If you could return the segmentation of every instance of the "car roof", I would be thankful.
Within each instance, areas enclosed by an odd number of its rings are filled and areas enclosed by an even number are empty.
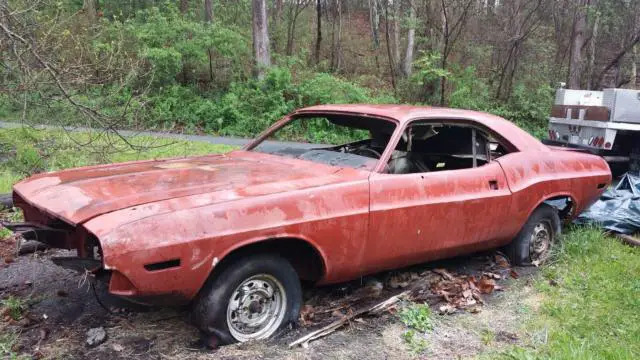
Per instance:
[[[548,151],[547,147],[534,137],[511,122],[495,115],[477,111],[439,107],[391,104],[336,104],[332,105],[318,105],[299,109],[292,114],[297,114],[332,113],[343,113],[392,119],[398,122],[401,127],[410,121],[418,119],[465,120],[474,122],[489,129],[504,138],[521,151],[526,150]]]

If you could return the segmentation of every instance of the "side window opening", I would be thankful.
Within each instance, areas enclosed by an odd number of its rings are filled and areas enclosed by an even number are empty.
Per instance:
[[[399,145],[392,154],[388,164],[388,173],[397,174],[417,173],[474,168],[484,165],[507,153],[506,148],[497,140],[486,132],[471,126],[460,124],[440,124],[431,123],[427,124],[415,124],[407,128],[403,138],[406,144],[406,149],[400,149]]]

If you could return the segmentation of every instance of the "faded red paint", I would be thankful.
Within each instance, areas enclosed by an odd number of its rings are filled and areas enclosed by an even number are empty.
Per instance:
[[[185,300],[192,299],[218,263],[233,251],[253,243],[276,238],[294,238],[312,245],[322,257],[324,268],[320,283],[333,283],[388,269],[505,245],[516,235],[532,212],[541,202],[559,196],[569,196],[576,206],[574,216],[595,201],[612,179],[609,168],[602,158],[586,154],[550,149],[511,123],[496,116],[470,111],[422,107],[382,105],[322,105],[298,110],[292,115],[342,113],[387,119],[398,124],[388,148],[374,171],[341,168],[250,151],[259,141],[292,119],[287,117],[276,124],[243,150],[221,155],[94,166],[36,175],[13,186],[16,204],[24,209],[27,221],[50,225],[54,219],[61,219],[69,227],[68,247],[77,247],[81,255],[86,255],[85,246],[95,236],[102,251],[104,268],[113,272],[109,291],[124,296],[171,296]],[[402,132],[412,121],[430,119],[470,123],[491,132],[505,142],[512,152],[481,167],[459,170],[400,175],[385,174],[382,170]],[[180,267],[154,271],[147,271],[143,265],[180,259]]]

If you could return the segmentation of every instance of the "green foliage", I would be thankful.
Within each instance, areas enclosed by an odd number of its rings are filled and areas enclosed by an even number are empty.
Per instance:
[[[231,64],[236,76],[241,75],[241,59],[250,57],[250,39],[240,34],[234,26],[223,26],[216,24],[206,24],[181,15],[173,3],[168,2],[161,7],[153,7],[137,11],[136,16],[121,20],[117,17],[106,24],[104,33],[93,42],[94,50],[98,52],[111,50],[120,44],[129,54],[139,54],[141,59],[146,60],[153,71],[152,79],[153,85],[160,86],[175,83],[180,73],[183,78],[191,79],[196,75],[204,73],[209,62],[208,50],[215,54],[217,61],[223,60]]]
[[[416,334],[415,330],[407,330],[402,336],[404,341],[408,348],[411,353],[418,355],[424,352],[428,348],[428,344],[426,340],[420,334]]]
[[[10,296],[0,302],[1,306],[6,309],[8,315],[14,320],[20,320],[22,314],[26,307],[22,300],[19,298]]]
[[[405,325],[422,333],[432,330],[433,328],[432,312],[429,306],[425,304],[415,304],[410,306],[403,309],[399,314],[400,319]]]
[[[541,85],[535,90],[520,83],[515,86],[511,97],[508,101],[496,101],[491,95],[487,80],[478,77],[474,67],[468,67],[461,70],[455,70],[449,78],[453,90],[449,97],[449,107],[483,111],[500,116],[515,123],[536,137],[541,138],[545,137],[548,119],[553,101],[553,89],[547,85]]]
[[[13,349],[16,344],[18,340],[17,334],[8,332],[3,332],[5,333],[0,334],[0,356],[4,359],[16,360],[19,359],[28,359],[31,357],[18,355]]]

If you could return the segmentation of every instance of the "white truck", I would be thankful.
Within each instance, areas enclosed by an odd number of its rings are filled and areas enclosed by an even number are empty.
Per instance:
[[[548,138],[544,142],[551,145],[579,148],[604,157],[610,165],[615,176],[628,171],[640,176],[640,91],[625,89],[606,89],[602,91],[595,91],[558,89],[549,120]]]

